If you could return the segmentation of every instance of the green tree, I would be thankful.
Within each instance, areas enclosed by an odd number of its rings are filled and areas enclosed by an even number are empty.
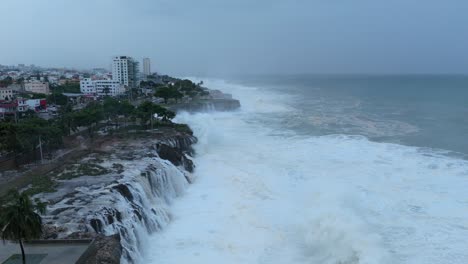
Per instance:
[[[97,103],[91,103],[85,108],[80,111],[74,113],[73,117],[75,122],[78,127],[80,126],[87,127],[90,137],[92,137],[95,128],[99,122],[99,121],[103,120],[104,116],[103,113],[102,106]]]
[[[0,150],[6,152],[12,152],[16,151],[17,142],[16,138],[17,130],[16,132],[16,127],[13,123],[9,122],[0,122]]]
[[[46,94],[38,93],[34,93],[30,95],[30,98],[33,99],[46,99],[47,97],[47,95]]]
[[[159,97],[164,99],[164,103],[167,104],[169,99],[175,99],[176,101],[182,98],[183,96],[183,94],[176,89],[178,88],[172,87],[162,87],[158,89],[157,89],[154,96]]]
[[[168,87],[162,87],[157,89],[154,95],[157,97],[162,98],[164,99],[164,103],[167,104],[169,99],[170,97],[171,99],[171,95],[170,88]]]
[[[162,118],[163,121],[168,122],[173,119],[176,115],[175,112],[172,111],[164,108],[164,110],[162,110],[162,111],[158,113],[158,116]]]
[[[22,256],[22,260],[23,264],[27,263],[23,244],[23,241],[39,238],[42,234],[42,220],[40,214],[44,214],[46,210],[46,206],[38,200],[32,201],[28,195],[24,192],[20,193],[16,190],[12,190],[7,194],[6,202],[0,208],[0,232],[3,241],[9,240],[13,241],[17,241],[20,245]]]
[[[40,140],[44,146],[55,147],[62,145],[62,137],[63,133],[59,127],[55,126],[52,122],[36,117],[22,119],[15,125],[16,129],[16,150],[21,151],[25,150],[27,151],[31,151],[35,150]]]
[[[74,116],[73,108],[70,104],[66,104],[66,105],[60,108],[59,111],[59,117],[55,120],[56,126],[60,128],[64,134],[65,135],[70,135],[72,131],[73,132],[77,131],[77,126],[73,114]]]
[[[13,83],[13,81],[12,77],[8,76],[6,77],[2,80],[0,80],[0,87],[7,87]]]
[[[167,122],[174,118],[176,114],[174,112],[167,109],[161,106],[148,101],[146,101],[139,105],[136,110],[137,114],[137,117],[140,118],[142,124],[147,124],[153,116],[155,114],[162,118],[163,121]]]
[[[56,105],[60,105],[63,106],[67,104],[68,102],[68,97],[64,95],[61,93],[55,93],[54,91],[54,93],[47,96],[47,102],[52,103]]]

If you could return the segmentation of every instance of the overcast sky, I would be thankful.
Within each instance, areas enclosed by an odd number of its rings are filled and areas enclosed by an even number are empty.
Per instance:
[[[257,73],[468,73],[468,1],[464,0],[0,0],[1,7],[0,24],[0,64],[15,64],[22,63],[46,66],[62,66],[82,68],[109,67],[112,55],[130,55],[140,60],[144,57],[151,57],[153,69],[160,72],[181,75],[215,75]]]

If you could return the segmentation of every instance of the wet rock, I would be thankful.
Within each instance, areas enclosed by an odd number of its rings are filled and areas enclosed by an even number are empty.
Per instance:
[[[65,232],[67,229],[64,227],[59,227],[51,225],[43,225],[43,227],[41,239],[57,239],[59,236],[59,234]]]
[[[120,193],[120,194],[130,201],[133,201],[134,198],[132,193],[126,185],[122,184],[119,184],[112,188],[116,190]]]
[[[122,247],[120,241],[120,236],[118,234],[110,236],[106,236],[98,235],[89,247],[76,263],[79,264],[119,264],[122,253]]]
[[[90,224],[96,233],[101,233],[102,231],[103,225],[101,221],[102,220],[96,219],[91,219],[90,222]]]
[[[74,232],[72,233],[66,237],[64,238],[67,239],[91,239],[95,237],[96,237],[97,234],[96,233],[86,232]]]
[[[192,161],[186,157],[184,153],[179,149],[165,144],[158,144],[157,147],[157,151],[161,159],[164,159],[169,161],[176,166],[183,166],[185,170],[190,171],[188,172],[193,172],[194,168],[194,165]]]

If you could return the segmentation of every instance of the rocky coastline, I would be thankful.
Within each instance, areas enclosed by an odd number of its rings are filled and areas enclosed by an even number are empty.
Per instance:
[[[192,182],[192,174],[194,167],[191,157],[194,153],[191,145],[198,140],[189,133],[170,128],[126,133],[125,137],[111,136],[97,148],[76,160],[68,162],[49,173],[54,190],[50,192],[38,193],[35,197],[47,202],[48,206],[47,214],[42,218],[45,225],[43,239],[94,239],[93,244],[77,263],[135,263],[140,259],[139,244],[146,236],[159,230],[169,223],[171,216],[168,209],[172,200],[183,193],[184,189]],[[116,252],[120,257],[116,258]]]

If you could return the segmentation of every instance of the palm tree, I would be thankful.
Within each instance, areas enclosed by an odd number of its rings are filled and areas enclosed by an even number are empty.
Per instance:
[[[20,244],[23,264],[26,264],[25,254],[23,244],[24,240],[36,239],[40,237],[42,233],[42,220],[40,214],[44,214],[46,209],[45,204],[36,199],[33,202],[25,192],[20,193],[16,190],[10,190],[6,197],[4,205],[0,206],[0,233],[1,237],[4,242],[7,240],[16,241]]]

